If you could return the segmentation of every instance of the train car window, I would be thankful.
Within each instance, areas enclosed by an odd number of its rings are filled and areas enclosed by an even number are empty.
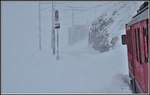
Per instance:
[[[132,53],[132,47],[133,49],[132,44],[132,31],[129,31],[129,36],[130,34],[129,38],[130,48],[129,47],[130,50],[131,55]]]
[[[127,44],[128,48],[128,53],[129,51],[129,31],[127,31],[127,32],[128,37],[127,35],[128,39],[127,37],[128,41],[127,39],[128,44],[127,42],[128,46]]]
[[[141,47],[140,45],[141,49],[141,62],[144,63],[145,63],[145,58],[146,60],[145,56],[146,58],[146,51],[145,38],[145,31],[146,33],[145,29],[146,30],[143,26],[143,28],[140,29],[142,29],[141,34],[140,34],[142,38],[140,39],[141,41]]]
[[[147,52],[149,53],[149,48],[148,45],[149,47],[148,41],[149,39],[148,34],[149,36],[148,31],[149,33],[148,26],[149,28],[148,23],[148,19],[147,21],[147,25],[146,29],[147,39],[147,49],[148,51]],[[148,54],[148,55],[149,55],[150,54]],[[148,56],[148,58],[149,58],[149,57]]]
[[[140,28],[137,29],[138,39],[138,47],[139,57],[139,61],[141,64],[141,56],[142,58],[141,53],[141,44],[140,40],[141,42],[140,37]]]
[[[144,36],[144,49],[145,55],[144,56],[145,58],[145,62],[148,63],[148,28],[143,28]]]
[[[131,53],[131,36],[130,38],[131,35],[130,34],[132,33],[128,32],[129,34],[129,53]]]
[[[135,54],[134,53],[136,60],[137,58],[137,54],[136,47],[137,49],[136,44],[136,34],[134,30],[134,39],[135,47],[134,49],[135,51],[134,50]]]
[[[133,39],[132,34],[133,36],[133,30],[131,33],[131,54],[133,51],[133,44],[132,43]]]
[[[149,30],[149,20],[147,18],[146,23],[146,38],[147,42],[146,40],[147,44],[147,53],[146,51],[147,55],[147,59],[146,62],[149,63],[150,63],[149,60],[149,47],[150,49],[148,42],[149,44],[149,35],[148,37],[149,33],[147,32],[149,32],[148,28]]]
[[[149,42],[148,34],[149,36],[148,31],[148,23],[147,26],[146,30],[147,38],[147,63],[150,63],[149,60],[149,45],[148,42],[149,44],[148,40]]]
[[[137,49],[136,44],[136,35],[134,30],[133,35],[133,37],[134,41],[133,39],[134,45],[134,50],[133,48],[134,52],[134,55],[137,60],[137,52],[136,47]]]
[[[135,49],[136,53],[136,58],[138,62],[139,57],[137,56],[139,55],[138,50],[138,41],[137,43],[138,39],[137,36],[138,38],[136,28],[134,34],[135,32],[135,39],[136,49],[135,47],[136,51]]]

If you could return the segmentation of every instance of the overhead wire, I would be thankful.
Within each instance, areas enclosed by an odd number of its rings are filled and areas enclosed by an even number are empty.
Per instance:
[[[64,3],[55,3],[55,5],[60,4],[61,4],[62,7],[66,7],[63,9],[64,8],[60,8],[64,10],[71,11],[73,8],[74,10],[75,11],[87,11],[94,8],[102,7],[104,5],[98,5],[90,7],[86,8],[88,7],[84,8],[86,7],[78,7],[67,5]],[[50,7],[46,7],[46,8],[41,9],[41,11],[48,10],[46,9],[50,9]],[[41,3],[44,4],[53,4],[51,3]]]

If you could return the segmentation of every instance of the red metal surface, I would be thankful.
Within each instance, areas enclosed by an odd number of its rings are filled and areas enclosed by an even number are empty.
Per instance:
[[[148,60],[147,62],[148,54],[148,37],[147,33],[148,34],[144,29],[145,29],[149,28],[146,26],[148,26],[147,19],[145,19],[141,21],[133,24],[128,27],[126,27],[126,37],[127,41],[128,57],[129,71],[132,76],[133,74],[132,78],[135,79],[137,88],[142,92],[148,92]]]

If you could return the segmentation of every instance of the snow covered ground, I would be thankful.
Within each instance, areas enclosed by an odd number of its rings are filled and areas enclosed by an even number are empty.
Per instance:
[[[38,32],[38,2],[23,2],[14,1],[12,2],[2,2],[2,30],[1,35],[2,45],[2,60],[1,64],[2,84],[2,92],[5,93],[52,93],[56,92],[67,93],[75,92],[81,93],[85,92],[96,93],[131,93],[127,82],[128,70],[127,59],[126,46],[121,45],[121,41],[120,39],[116,47],[116,48],[104,53],[100,53],[94,50],[88,46],[87,38],[72,46],[67,45],[67,39],[68,27],[70,27],[71,19],[71,11],[63,11],[61,6],[56,7],[60,10],[61,17],[60,18],[61,22],[60,37],[60,60],[56,60],[55,56],[52,55],[51,46],[51,24],[51,20],[50,15],[51,9],[41,11],[42,23],[42,49],[40,52],[38,45]],[[116,23],[108,30],[113,32],[112,35],[117,35],[119,36],[125,32],[124,27],[118,30],[113,28],[117,24],[119,24],[122,20],[122,24],[126,23],[126,19],[121,19],[121,21],[118,19],[123,18],[123,15],[116,17]],[[99,16],[100,6],[99,11],[97,8],[95,16],[89,16],[87,14],[91,15],[90,11],[80,14],[86,16],[83,20],[75,21],[82,24],[89,23]],[[128,4],[128,8],[130,5],[131,11],[129,8],[123,9],[129,13],[124,16],[129,19],[141,3],[141,2],[134,3],[129,1],[124,3]],[[52,6],[44,4],[40,7],[45,8]],[[108,6],[112,8],[116,3],[112,4],[112,6],[109,2]],[[97,2],[90,4],[94,6]],[[86,6],[90,7],[89,2]],[[90,18],[87,22],[88,17],[94,17]],[[103,1],[102,5],[106,4]],[[105,8],[100,9],[104,10]]]

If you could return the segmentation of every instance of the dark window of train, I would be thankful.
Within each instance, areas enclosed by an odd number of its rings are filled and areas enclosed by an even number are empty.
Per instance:
[[[146,30],[143,26],[141,33],[142,31],[142,37],[141,41],[142,39],[143,50],[141,50],[141,59],[142,63],[145,63],[146,57],[146,53],[145,55],[146,51],[145,38],[146,34]]]
[[[148,19],[147,21],[147,25],[146,29],[147,39],[147,45],[148,53],[149,53],[149,50],[148,45],[149,47],[148,40],[149,40],[148,35],[149,35],[148,32],[149,31],[148,28]],[[148,55],[149,55],[150,54],[148,54]]]
[[[132,55],[132,31],[129,31],[129,51]]]
[[[138,54],[139,56],[138,51],[138,41],[137,43],[138,39],[137,33],[136,28],[134,32],[135,32],[135,41],[136,49],[135,47],[136,51],[135,49],[136,53],[136,58],[138,62]]]
[[[147,25],[146,32],[147,36],[146,34],[147,38],[147,63],[149,63],[150,63],[150,62],[148,62],[149,56],[149,49],[148,45],[149,47],[148,40],[149,40],[148,35],[149,35],[148,32],[148,23]]]
[[[141,56],[142,58],[141,53],[141,49],[140,36],[140,28],[137,29],[138,37],[138,47],[139,51],[138,49],[139,53],[139,61],[141,64]]]
[[[133,37],[134,35],[133,39],[134,37],[134,47],[135,45],[134,52],[135,52],[134,55],[137,60],[137,51],[136,47],[137,49],[136,44],[136,34],[134,30],[133,34],[134,33]]]
[[[130,50],[131,52],[130,48],[131,50],[130,38],[130,32],[128,30],[129,36],[129,51],[131,54]]]
[[[130,54],[130,31],[128,29],[127,33],[128,37],[127,35],[128,39],[128,51]]]
[[[143,28],[144,36],[144,47],[146,43],[146,45],[147,46],[143,48],[147,48],[147,52],[145,51],[146,54],[148,51],[148,28]],[[148,61],[148,57],[145,55],[144,54],[145,58],[145,62],[147,63]],[[145,41],[146,39],[146,42]],[[147,55],[148,55],[148,54],[147,53]]]

